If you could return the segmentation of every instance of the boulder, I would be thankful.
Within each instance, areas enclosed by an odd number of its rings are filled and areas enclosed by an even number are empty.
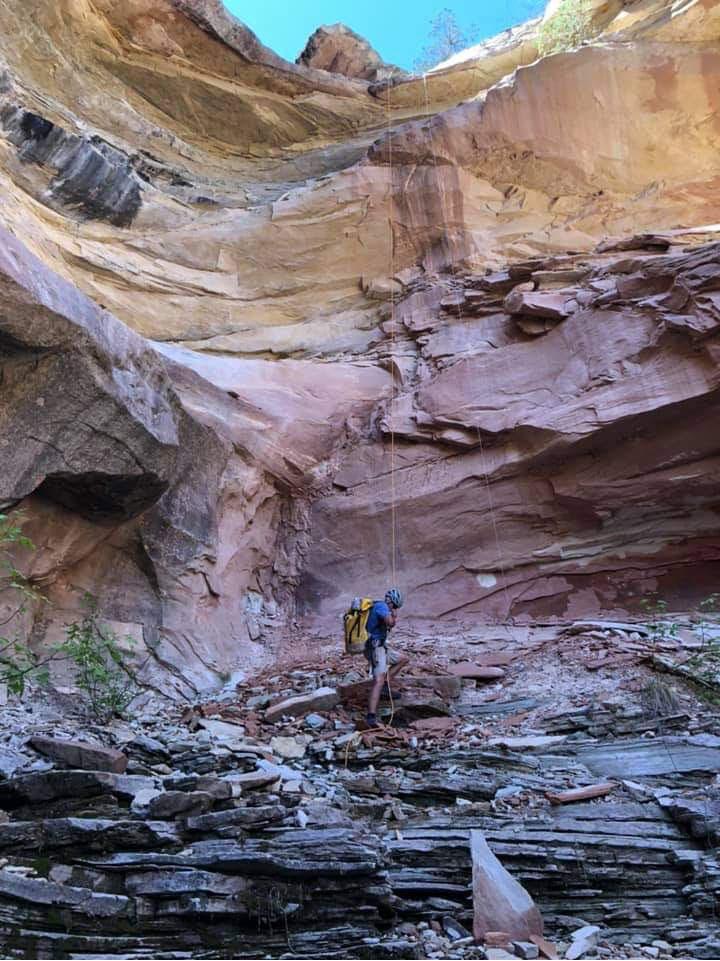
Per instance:
[[[487,931],[501,930],[508,933],[512,939],[528,940],[531,935],[542,935],[543,925],[540,913],[527,891],[510,875],[491,851],[481,831],[470,830],[474,916],[473,931],[476,940],[481,941]]]
[[[118,774],[123,774],[127,768],[128,758],[123,752],[97,743],[74,740],[69,740],[38,736],[33,736],[29,742],[32,747],[41,753],[68,768],[93,771],[106,771]]]

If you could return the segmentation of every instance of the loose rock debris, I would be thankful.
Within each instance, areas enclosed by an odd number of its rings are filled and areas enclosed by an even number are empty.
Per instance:
[[[60,713],[51,704],[6,707],[0,752],[0,907],[2,952],[9,957],[101,954],[105,957],[331,957],[544,958],[716,957],[720,953],[718,837],[720,833],[720,723],[716,710],[676,677],[671,716],[647,712],[641,692],[658,679],[643,631],[601,623],[563,629],[535,628],[516,641],[405,636],[398,644],[411,660],[380,712],[392,725],[363,731],[364,664],[321,649],[311,663],[288,665],[249,679],[228,695],[167,717],[150,711],[100,730]],[[635,645],[632,668],[587,669],[588,650],[604,649],[610,662],[627,643]],[[681,659],[685,645],[680,638],[666,657]],[[487,677],[474,668],[503,670],[503,677]]]

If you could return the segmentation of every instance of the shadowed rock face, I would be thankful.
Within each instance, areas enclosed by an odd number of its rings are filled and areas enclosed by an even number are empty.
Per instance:
[[[0,483],[0,504],[21,509],[37,552],[21,562],[50,602],[27,615],[35,618],[34,635],[42,651],[59,639],[85,590],[101,598],[103,613],[137,639],[136,664],[143,681],[169,695],[192,696],[194,691],[216,685],[219,676],[264,655],[256,642],[281,614],[289,612],[307,535],[306,500],[324,483],[335,449],[361,437],[374,404],[389,392],[390,376],[374,366],[331,365],[319,390],[315,365],[290,361],[275,364],[199,355],[162,345],[167,360],[148,343],[48,269],[4,230],[0,242],[0,380],[4,392],[0,417],[0,455],[5,466]],[[12,608],[1,599],[4,615]]]
[[[557,617],[634,608],[638,594],[658,588],[679,608],[704,595],[718,563],[715,434],[699,428],[717,415],[717,255],[713,232],[686,233],[720,221],[717,184],[718,10],[703,3],[595,4],[601,35],[594,43],[535,62],[537,24],[527,24],[438,67],[428,77],[372,82],[357,77],[383,69],[353,36],[316,36],[306,65],[283,62],[216,0],[31,0],[7,0],[1,13],[0,285],[2,505],[24,507],[38,551],[26,561],[57,613],[28,612],[22,626],[41,645],[53,643],[84,589],[100,597],[103,614],[139,638],[144,675],[154,686],[190,696],[239,666],[267,659],[273,633],[295,609],[333,620],[349,596],[386,588],[393,523],[409,616]]]

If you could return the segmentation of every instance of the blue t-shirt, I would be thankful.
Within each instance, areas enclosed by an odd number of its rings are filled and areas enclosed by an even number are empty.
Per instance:
[[[368,616],[367,625],[367,631],[370,638],[383,642],[387,639],[388,627],[385,618],[390,616],[390,607],[383,601],[375,601]]]

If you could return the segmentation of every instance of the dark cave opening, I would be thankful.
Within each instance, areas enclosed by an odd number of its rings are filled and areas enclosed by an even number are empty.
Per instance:
[[[167,489],[167,483],[151,472],[125,475],[107,474],[97,470],[79,474],[60,472],[48,475],[36,491],[37,495],[57,503],[87,519],[97,523],[125,521],[137,516],[157,501]]]

